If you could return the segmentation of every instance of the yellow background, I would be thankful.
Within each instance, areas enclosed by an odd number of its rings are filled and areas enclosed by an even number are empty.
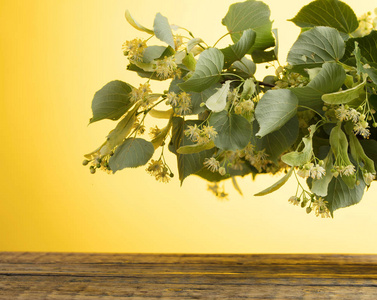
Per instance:
[[[251,195],[277,180],[275,176],[261,176],[253,183],[249,177],[239,181],[244,197],[234,191],[229,181],[225,185],[230,201],[219,201],[206,190],[206,183],[196,177],[189,177],[180,188],[177,177],[169,184],[158,183],[141,168],[123,171],[112,176],[102,173],[91,175],[86,167],[80,166],[84,155],[101,144],[114,123],[107,120],[87,126],[91,113],[90,105],[94,93],[110,80],[119,79],[137,86],[141,81],[136,75],[126,71],[127,62],[122,54],[121,47],[124,40],[147,36],[128,25],[124,17],[124,10],[129,9],[136,20],[148,27],[152,27],[154,15],[159,12],[168,17],[169,21],[187,28],[211,45],[226,32],[220,21],[233,1],[193,0],[156,1],[152,0],[92,0],[15,0],[0,2],[0,60],[1,64],[0,109],[1,164],[0,187],[0,251],[68,251],[123,252],[259,253],[294,252],[377,253],[377,203],[376,199],[377,187],[375,181],[359,205],[337,211],[334,219],[322,219],[306,214],[303,209],[288,204],[287,199],[294,194],[296,186],[294,180],[274,194],[259,198]],[[272,11],[275,27],[279,27],[280,56],[283,63],[289,46],[295,41],[299,31],[288,19],[293,17],[302,5],[310,1],[267,1]],[[377,1],[349,1],[358,15],[377,7]],[[169,154],[171,165],[175,165],[175,157]]]

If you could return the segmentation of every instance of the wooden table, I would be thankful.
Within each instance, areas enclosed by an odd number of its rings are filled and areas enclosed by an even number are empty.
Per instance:
[[[158,254],[101,254],[0,252],[0,299],[119,299],[180,299],[310,299],[377,299],[377,256],[371,255],[234,255]]]

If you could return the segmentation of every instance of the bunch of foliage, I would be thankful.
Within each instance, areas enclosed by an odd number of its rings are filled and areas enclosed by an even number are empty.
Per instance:
[[[317,216],[328,217],[337,209],[358,203],[376,176],[377,152],[377,31],[374,30],[370,12],[359,19],[348,5],[338,0],[316,0],[303,7],[292,20],[302,31],[288,53],[287,66],[281,66],[278,60],[278,47],[277,32],[272,26],[269,7],[261,1],[249,0],[230,6],[222,22],[231,38],[234,43],[225,48],[216,48],[217,42],[212,47],[186,29],[169,23],[159,12],[154,19],[153,30],[142,26],[126,11],[126,19],[135,28],[151,36],[146,39],[135,39],[124,43],[123,52],[129,61],[128,70],[137,73],[143,80],[138,88],[118,80],[110,82],[95,93],[92,104],[93,116],[90,123],[105,119],[120,121],[99,148],[85,156],[84,165],[89,165],[92,174],[99,168],[113,174],[119,170],[147,165],[146,171],[162,182],[168,182],[173,174],[164,157],[165,148],[176,155],[180,182],[190,175],[197,175],[211,182],[210,190],[220,197],[228,196],[217,183],[230,177],[238,190],[235,177],[251,174],[253,178],[258,174],[284,172],[284,176],[272,186],[256,194],[260,196],[278,190],[293,173],[299,183],[296,193],[288,201],[305,208],[307,213],[314,212]],[[256,64],[267,63],[275,68],[275,74],[260,80],[255,79]],[[145,118],[166,119],[166,127],[151,127],[149,140],[145,138]],[[150,80],[170,81],[169,88],[161,93],[151,92]],[[152,36],[160,40],[160,45],[149,45]],[[302,185],[297,176],[305,177],[308,187]],[[164,106],[165,110],[157,109],[157,105]]]

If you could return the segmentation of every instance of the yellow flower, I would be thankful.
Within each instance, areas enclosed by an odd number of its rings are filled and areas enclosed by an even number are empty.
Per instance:
[[[170,174],[167,167],[163,167],[163,169],[159,172],[156,174],[155,173],[156,180],[160,181],[161,182],[168,183],[170,180],[171,179]]]
[[[203,163],[205,167],[207,167],[211,172],[215,172],[219,170],[220,165],[219,161],[215,160],[217,159],[213,157],[209,158],[205,158],[204,163]]]
[[[172,76],[177,68],[177,64],[175,63],[175,59],[171,56],[167,57],[163,58],[165,59],[157,60],[156,63],[156,71],[155,71],[158,77],[162,79],[166,79]]]
[[[135,39],[130,41],[127,41],[122,45],[122,49],[125,56],[126,55],[131,62],[134,61],[142,61],[144,52],[147,46],[146,41],[139,39]]]
[[[163,169],[164,168],[163,163],[161,160],[157,160],[157,161],[152,159],[148,166],[146,170],[149,174],[156,176],[156,174],[160,173]]]

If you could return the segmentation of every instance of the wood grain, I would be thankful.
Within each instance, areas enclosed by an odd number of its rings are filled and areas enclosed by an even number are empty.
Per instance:
[[[277,255],[273,254],[261,255],[242,255],[224,254],[220,255],[194,254],[124,254],[40,253],[0,252],[0,299],[146,299],[236,299],[240,298],[247,299],[377,299],[377,255]]]

